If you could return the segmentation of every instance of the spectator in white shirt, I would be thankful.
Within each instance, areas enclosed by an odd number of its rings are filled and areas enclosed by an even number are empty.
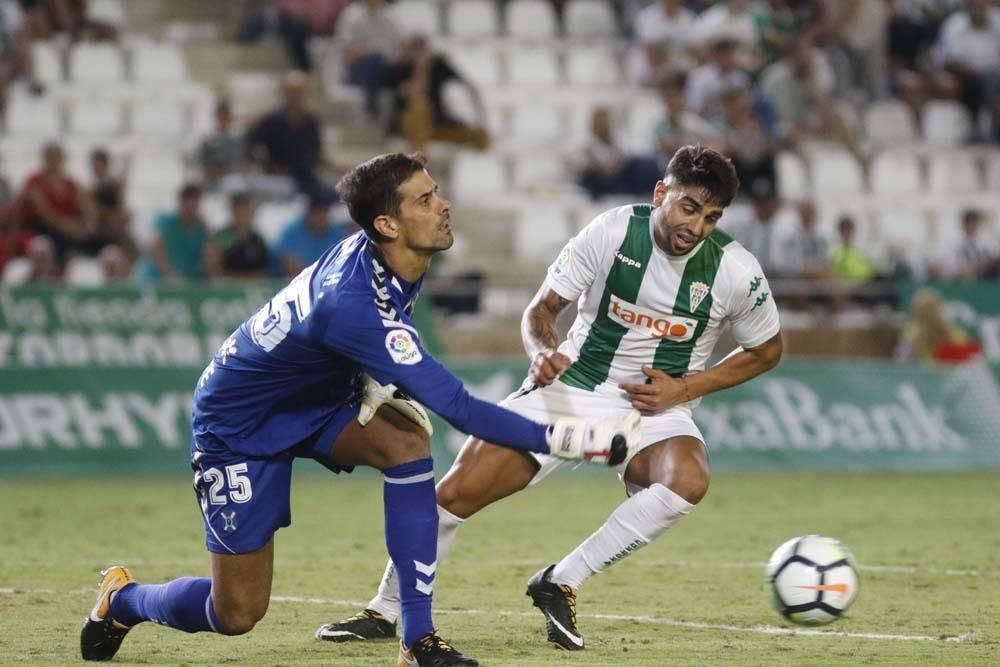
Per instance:
[[[720,39],[712,44],[710,51],[711,56],[710,60],[694,69],[689,76],[687,84],[687,105],[690,110],[708,117],[721,113],[722,94],[725,90],[734,87],[749,87],[751,78],[737,65],[737,43],[730,39]]]
[[[985,105],[989,105],[993,113],[995,127],[1000,108],[1000,8],[993,6],[986,0],[966,0],[965,9],[952,13],[944,22],[939,33],[938,58],[943,67],[958,79],[961,101],[975,117]]]
[[[629,61],[634,80],[642,84],[655,85],[665,79],[669,72],[687,68],[692,63],[686,52],[691,42],[695,14],[683,6],[682,0],[654,0],[654,2],[637,13],[634,23],[634,35],[638,46],[633,48]]]

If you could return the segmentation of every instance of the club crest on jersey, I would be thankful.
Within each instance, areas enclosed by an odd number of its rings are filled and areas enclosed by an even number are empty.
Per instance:
[[[566,271],[570,263],[572,250],[569,245],[566,245],[551,267],[554,274],[561,275]]]
[[[609,303],[607,315],[612,320],[647,337],[654,338],[665,338],[673,341],[682,342],[690,340],[693,336],[698,323],[696,320],[668,314],[660,314],[628,302],[612,295]]]
[[[710,291],[710,287],[705,282],[696,281],[691,284],[689,291],[690,311],[694,313]]]
[[[415,365],[423,359],[418,345],[409,332],[403,329],[398,329],[389,332],[386,337],[385,345],[388,352],[395,363],[403,365]]]

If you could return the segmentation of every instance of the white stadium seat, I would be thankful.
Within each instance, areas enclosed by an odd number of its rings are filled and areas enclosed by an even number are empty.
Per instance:
[[[607,0],[570,0],[564,10],[565,31],[568,37],[574,38],[615,37],[618,29],[613,9]]]
[[[394,18],[406,33],[416,33],[428,35],[438,35],[441,31],[441,23],[439,14],[438,5],[434,0],[398,0],[393,7]]]
[[[969,194],[981,192],[983,188],[979,169],[974,155],[970,153],[961,151],[950,151],[946,152],[935,152],[930,156],[928,185],[931,191],[945,195],[954,193]]]
[[[845,150],[830,148],[816,151],[812,159],[812,170],[814,188],[817,192],[830,193],[861,193],[864,189],[864,180],[860,165],[852,155]]]
[[[573,179],[562,156],[554,151],[535,152],[518,155],[514,161],[513,168],[514,188],[522,192],[534,194],[551,194],[565,188]]]
[[[505,165],[500,157],[494,153],[462,151],[453,160],[450,173],[451,191],[458,201],[471,202],[483,197],[490,197],[507,194],[509,188]]]
[[[654,130],[665,114],[663,104],[658,95],[652,94],[639,94],[630,99],[627,109],[627,131],[625,139],[627,150],[640,153],[650,153],[654,148]]]
[[[897,100],[888,99],[876,102],[865,111],[864,120],[865,130],[870,140],[881,146],[891,146],[916,141],[917,133],[914,115],[905,104]]]
[[[69,286],[86,287],[101,287],[107,282],[100,261],[94,258],[77,256],[69,258],[64,273],[64,280]]]
[[[6,262],[4,266],[2,278],[0,278],[0,282],[6,285],[21,285],[27,282],[31,272],[31,260],[25,257],[13,257]]]
[[[452,2],[447,5],[447,28],[450,35],[458,37],[469,38],[496,37],[499,33],[499,17],[497,5],[493,0],[463,0],[459,2]]]
[[[887,193],[896,194],[917,194],[922,191],[922,180],[920,164],[916,156],[910,152],[886,150],[875,156],[871,169],[871,188],[873,192],[883,194]]]
[[[122,106],[116,102],[105,100],[79,100],[69,106],[69,129],[73,134],[95,140],[110,139],[120,135],[124,125],[123,121],[124,115]]]
[[[566,242],[573,234],[568,209],[554,204],[529,202],[520,207],[515,225],[514,244],[513,242],[515,256],[523,260],[552,261],[559,253]]]
[[[31,51],[32,55],[32,64],[36,78],[43,83],[51,84],[60,82],[64,80],[62,54],[54,42],[50,41],[36,41],[32,43]]]
[[[459,46],[450,59],[453,65],[461,74],[478,87],[485,89],[500,86],[502,82],[500,59],[497,50],[486,47],[471,47]]]
[[[121,28],[127,25],[128,19],[124,0],[90,0],[86,4],[87,14],[87,18],[109,24],[118,28]]]
[[[81,43],[70,52],[69,61],[69,77],[71,81],[79,83],[113,83],[123,81],[125,77],[125,69],[123,57],[121,51],[118,47],[105,43]]]
[[[19,137],[36,137],[46,139],[54,138],[61,130],[62,125],[59,111],[56,105],[51,99],[43,97],[35,98],[19,98],[12,101],[7,110],[6,125],[9,133]]]
[[[512,37],[526,39],[551,39],[556,35],[557,19],[554,7],[545,0],[509,0],[506,6],[506,26],[507,34]]]
[[[568,137],[568,126],[564,118],[561,108],[550,104],[534,104],[528,105],[520,104],[511,107],[511,129],[510,138],[515,145],[526,147],[560,144]]]
[[[986,160],[986,185],[989,190],[993,192],[1000,192],[1000,150],[992,150]]]
[[[172,82],[183,81],[188,78],[186,63],[182,52],[176,47],[168,43],[158,43],[138,42],[132,53],[132,69],[133,79],[140,82]]]
[[[618,57],[612,50],[606,48],[587,46],[567,49],[566,58],[566,73],[567,83],[572,86],[600,86],[613,87],[617,86],[622,82],[623,76]]]
[[[810,180],[806,166],[798,155],[790,151],[779,151],[776,156],[775,162],[778,190],[778,194],[782,199],[791,201],[799,199],[804,196],[810,189]]]
[[[926,142],[945,144],[960,144],[969,138],[972,128],[972,122],[968,112],[960,103],[950,100],[931,100],[925,104],[922,115],[923,138]]]
[[[552,49],[541,47],[526,47],[522,48],[516,48],[508,52],[508,63],[511,86],[518,86],[556,87],[560,82],[560,77],[558,61],[555,53]]]
[[[168,202],[174,199],[184,180],[184,169],[182,161],[176,154],[166,151],[145,151],[136,153],[131,162],[129,171],[126,177],[127,186],[130,191],[134,189],[143,195],[149,193],[165,193],[169,195]]]
[[[306,210],[303,202],[294,201],[289,203],[271,202],[262,203],[257,209],[255,219],[255,228],[269,245],[273,245],[277,243],[283,230],[294,220],[302,216]]]
[[[182,104],[163,101],[138,102],[132,109],[131,128],[132,134],[139,139],[169,144],[179,148],[186,139],[191,139],[187,135],[187,114]]]

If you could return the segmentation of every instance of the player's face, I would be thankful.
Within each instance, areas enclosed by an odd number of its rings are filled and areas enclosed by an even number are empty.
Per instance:
[[[699,243],[714,231],[723,212],[723,207],[714,202],[710,192],[703,188],[673,184],[667,185],[659,182],[653,202],[658,206],[655,213],[655,235],[658,243],[670,255],[683,255],[689,252]]]
[[[407,246],[416,251],[429,251],[434,252],[448,249],[452,246],[454,239],[450,223],[450,202],[439,194],[438,186],[424,169],[415,173],[398,188],[403,200],[400,207],[401,238]]]

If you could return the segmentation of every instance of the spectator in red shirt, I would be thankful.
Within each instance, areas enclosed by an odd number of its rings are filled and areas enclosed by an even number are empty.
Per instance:
[[[32,237],[31,233],[22,226],[19,217],[19,211],[14,203],[0,207],[0,276],[2,276],[8,261],[12,258],[26,255],[29,243]]]
[[[64,172],[65,155],[59,143],[52,142],[45,146],[42,153],[43,163],[42,169],[28,178],[23,190],[23,216],[29,231],[52,238],[58,256],[63,257],[68,249],[73,249],[93,254],[100,250],[97,245],[95,211],[89,193]]]

